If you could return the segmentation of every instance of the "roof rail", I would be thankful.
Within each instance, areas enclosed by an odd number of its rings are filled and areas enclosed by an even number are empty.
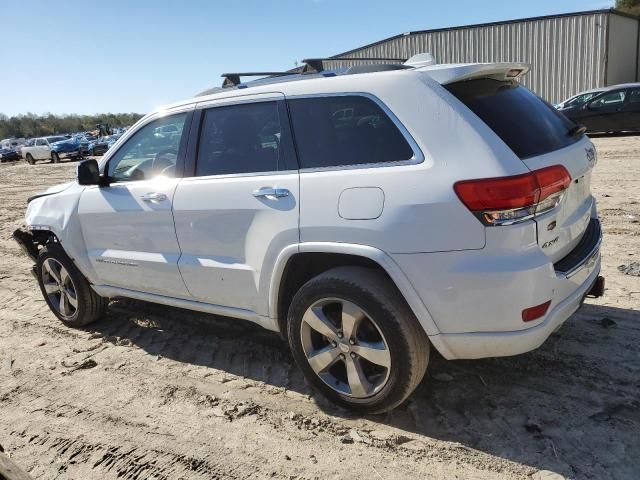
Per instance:
[[[303,59],[302,61],[305,65],[301,73],[318,73],[324,71],[324,61],[331,61],[346,62],[349,61],[381,61],[399,63],[403,63],[408,59],[404,58],[394,58],[372,57],[360,57],[356,58],[346,57],[330,57],[326,58],[315,58]]]
[[[222,86],[224,88],[236,86],[241,84],[240,77],[247,76],[282,76],[291,75],[296,72],[239,72],[237,73],[224,73],[220,76],[224,78]]]

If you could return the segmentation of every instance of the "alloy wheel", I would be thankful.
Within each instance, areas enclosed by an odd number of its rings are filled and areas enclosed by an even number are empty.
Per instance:
[[[388,381],[391,368],[391,357],[388,344],[378,325],[364,310],[354,303],[343,299],[327,298],[316,301],[306,311],[302,319],[300,334],[304,353],[311,368],[325,384],[340,394],[359,399],[366,398],[376,394],[385,386]]]
[[[42,278],[43,286],[50,303],[57,312],[60,315],[66,319],[72,318],[76,312],[78,307],[77,292],[72,280],[67,270],[60,262],[53,258],[47,258],[42,264]]]

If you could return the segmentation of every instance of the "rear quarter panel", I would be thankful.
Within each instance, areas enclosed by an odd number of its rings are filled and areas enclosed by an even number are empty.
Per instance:
[[[301,170],[300,234],[302,242],[338,241],[372,246],[389,253],[407,253],[481,249],[485,244],[485,228],[458,199],[452,185],[462,179],[512,175],[526,172],[528,168],[500,141],[494,141],[495,135],[460,102],[424,73],[400,71],[377,75],[366,80],[367,92],[381,101],[405,128],[420,149],[416,154],[421,161],[411,164],[366,165],[344,168]],[[377,218],[368,220],[348,220],[339,215],[339,200],[343,191],[360,187],[375,187],[383,190],[384,202],[382,212]],[[342,92],[356,92],[365,84],[361,75],[343,76]]]

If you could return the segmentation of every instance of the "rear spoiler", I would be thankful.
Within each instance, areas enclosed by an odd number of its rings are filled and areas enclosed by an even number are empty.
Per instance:
[[[530,65],[523,63],[480,63],[476,64],[444,64],[422,67],[417,70],[426,73],[436,81],[442,85],[479,78],[490,78],[498,80],[508,80],[522,78],[530,69]]]

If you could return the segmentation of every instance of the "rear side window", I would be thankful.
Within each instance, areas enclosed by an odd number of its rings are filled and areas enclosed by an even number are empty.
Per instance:
[[[479,79],[450,84],[445,87],[488,125],[507,145],[517,156],[523,159],[548,153],[576,142],[580,139],[568,133],[575,125],[563,115],[529,90],[514,81],[502,81],[491,79]]]
[[[201,133],[197,160],[196,175],[201,176],[268,172],[297,169],[292,143],[288,129],[282,125],[280,111],[285,108],[282,102],[271,101],[271,102],[250,103],[212,108],[205,111]]]
[[[634,89],[629,91],[629,93],[627,103],[627,107],[630,109],[637,110],[640,106],[640,89]]]
[[[372,99],[357,95],[351,96],[317,97],[290,99],[289,104],[295,139],[298,150],[299,160],[302,168],[317,168],[350,165],[404,161],[412,158],[414,153],[404,136],[385,112]]]

